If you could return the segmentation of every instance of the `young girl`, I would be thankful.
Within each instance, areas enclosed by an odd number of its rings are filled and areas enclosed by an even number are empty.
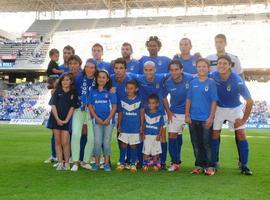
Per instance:
[[[118,140],[121,141],[119,163],[121,164],[117,168],[118,171],[123,171],[125,167],[125,158],[127,151],[128,144],[130,147],[130,160],[127,161],[132,164],[130,168],[131,172],[136,172],[137,170],[136,166],[137,150],[137,146],[140,142],[140,133],[142,133],[142,128],[144,121],[144,110],[142,107],[142,102],[141,97],[137,96],[138,89],[138,85],[136,81],[132,80],[127,82],[126,87],[126,96],[120,99],[118,107],[119,111],[118,120],[118,131],[119,133]]]
[[[71,73],[65,73],[60,77],[56,87],[56,89],[51,98],[49,104],[52,108],[51,117],[51,128],[53,132],[55,139],[56,152],[57,158],[59,163],[56,170],[67,170],[70,168],[69,163],[70,152],[69,135],[69,123],[73,113],[74,109],[80,106],[79,103],[73,80],[73,77]],[[64,159],[62,158],[64,153]]]
[[[92,167],[93,172],[99,170],[100,156],[100,151],[103,146],[104,164],[104,171],[111,171],[111,168],[109,162],[111,144],[111,140],[114,123],[114,115],[116,111],[117,98],[115,93],[111,93],[108,91],[112,88],[112,83],[109,75],[106,70],[102,70],[97,73],[95,88],[90,94],[88,101],[88,107],[90,113],[93,118],[94,124],[94,146],[95,162]]]
[[[216,86],[214,80],[208,78],[209,67],[209,62],[204,59],[199,59],[196,64],[198,75],[195,79],[190,82],[190,86],[187,97],[186,103],[185,116],[185,120],[189,125],[189,129],[195,157],[195,167],[191,173],[194,174],[200,174],[204,172],[207,175],[214,175],[215,173],[212,156],[211,141],[212,129],[212,125],[216,109],[217,95],[217,91]],[[206,160],[206,164],[204,164],[204,160]]]

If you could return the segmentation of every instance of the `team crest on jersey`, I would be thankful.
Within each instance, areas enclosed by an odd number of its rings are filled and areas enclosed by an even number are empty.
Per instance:
[[[205,91],[207,92],[209,90],[209,86],[207,86],[209,85],[205,86]]]
[[[162,61],[158,61],[158,65],[161,66],[162,65]]]
[[[186,82],[185,87],[187,89],[189,89],[189,84],[190,83]]]
[[[231,90],[231,85],[229,85],[231,84],[227,85],[227,91],[230,92]]]
[[[73,100],[74,96],[73,93],[70,98],[70,100]]]
[[[108,98],[108,94],[105,94],[105,98]]]
[[[158,82],[156,85],[157,90],[159,87],[160,89],[160,86]]]
[[[132,67],[131,65],[130,70],[133,71],[135,67],[133,65]]]

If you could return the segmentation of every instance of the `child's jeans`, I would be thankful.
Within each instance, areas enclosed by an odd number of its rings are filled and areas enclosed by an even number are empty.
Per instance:
[[[213,167],[212,149],[211,145],[212,127],[211,128],[207,128],[205,124],[207,122],[203,121],[192,120],[192,124],[189,125],[189,128],[191,140],[193,147],[194,154],[195,158],[195,166],[200,167]]]
[[[112,133],[114,125],[112,124],[111,124],[107,126],[96,124],[94,126],[94,155],[96,156],[100,156],[101,150],[103,146],[103,155],[106,156],[110,156],[111,148],[111,143]]]

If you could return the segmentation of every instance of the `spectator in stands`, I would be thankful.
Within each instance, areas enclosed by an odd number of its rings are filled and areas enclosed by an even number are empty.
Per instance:
[[[75,54],[75,52],[74,48],[69,45],[68,45],[64,47],[63,50],[63,58],[64,62],[63,64],[59,66],[59,69],[64,71],[65,72],[69,72],[68,61],[70,57],[70,56]]]
[[[99,70],[105,69],[107,71],[111,74],[112,72],[113,74],[113,71],[111,67],[111,64],[108,62],[103,61],[102,57],[103,55],[103,46],[101,44],[97,43],[92,46],[92,53],[93,59],[94,59]]]
[[[60,75],[65,71],[59,69],[58,63],[57,63],[59,59],[59,51],[56,49],[51,49],[49,53],[50,61],[48,65],[47,71],[48,79],[48,89],[52,89],[53,87],[54,83],[59,76]]]
[[[197,53],[193,55],[191,55],[192,43],[190,39],[188,38],[182,38],[179,43],[180,53],[175,55],[173,58],[174,60],[178,60],[183,66],[183,72],[191,74],[197,74],[196,61],[201,57],[200,53]]]
[[[132,45],[129,43],[126,42],[122,44],[121,51],[122,56],[125,60],[127,64],[127,72],[138,74],[139,72],[139,61],[138,61],[134,59],[133,60],[131,56],[133,52],[133,50]]]

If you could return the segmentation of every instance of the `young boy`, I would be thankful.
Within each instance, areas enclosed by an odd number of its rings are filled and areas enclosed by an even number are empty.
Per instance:
[[[63,70],[59,70],[59,66],[58,66],[57,62],[59,59],[59,51],[56,49],[51,49],[49,52],[50,61],[48,65],[47,71],[48,81],[48,89],[53,89],[54,83],[57,78],[64,72]]]
[[[148,108],[145,112],[144,128],[144,132],[142,135],[144,139],[143,150],[144,158],[142,171],[145,172],[148,170],[147,161],[148,163],[148,156],[152,156],[154,164],[153,167],[153,171],[158,171],[157,162],[158,157],[162,152],[160,138],[162,134],[162,128],[164,125],[164,121],[163,114],[162,112],[158,110],[159,104],[159,97],[155,94],[153,94],[149,96],[148,101]]]
[[[127,82],[126,87],[126,97],[121,99],[118,106],[119,108],[118,123],[119,121],[118,132],[120,133],[118,138],[121,142],[120,151],[120,157],[119,161],[120,165],[118,165],[117,170],[119,171],[123,171],[125,167],[125,158],[127,151],[128,144],[130,146],[130,161],[131,165],[130,169],[132,173],[137,171],[136,164],[137,150],[137,146],[140,142],[140,133],[142,132],[142,128],[144,121],[144,110],[142,107],[142,103],[141,98],[137,95],[138,91],[138,86],[136,81],[132,80]]]

